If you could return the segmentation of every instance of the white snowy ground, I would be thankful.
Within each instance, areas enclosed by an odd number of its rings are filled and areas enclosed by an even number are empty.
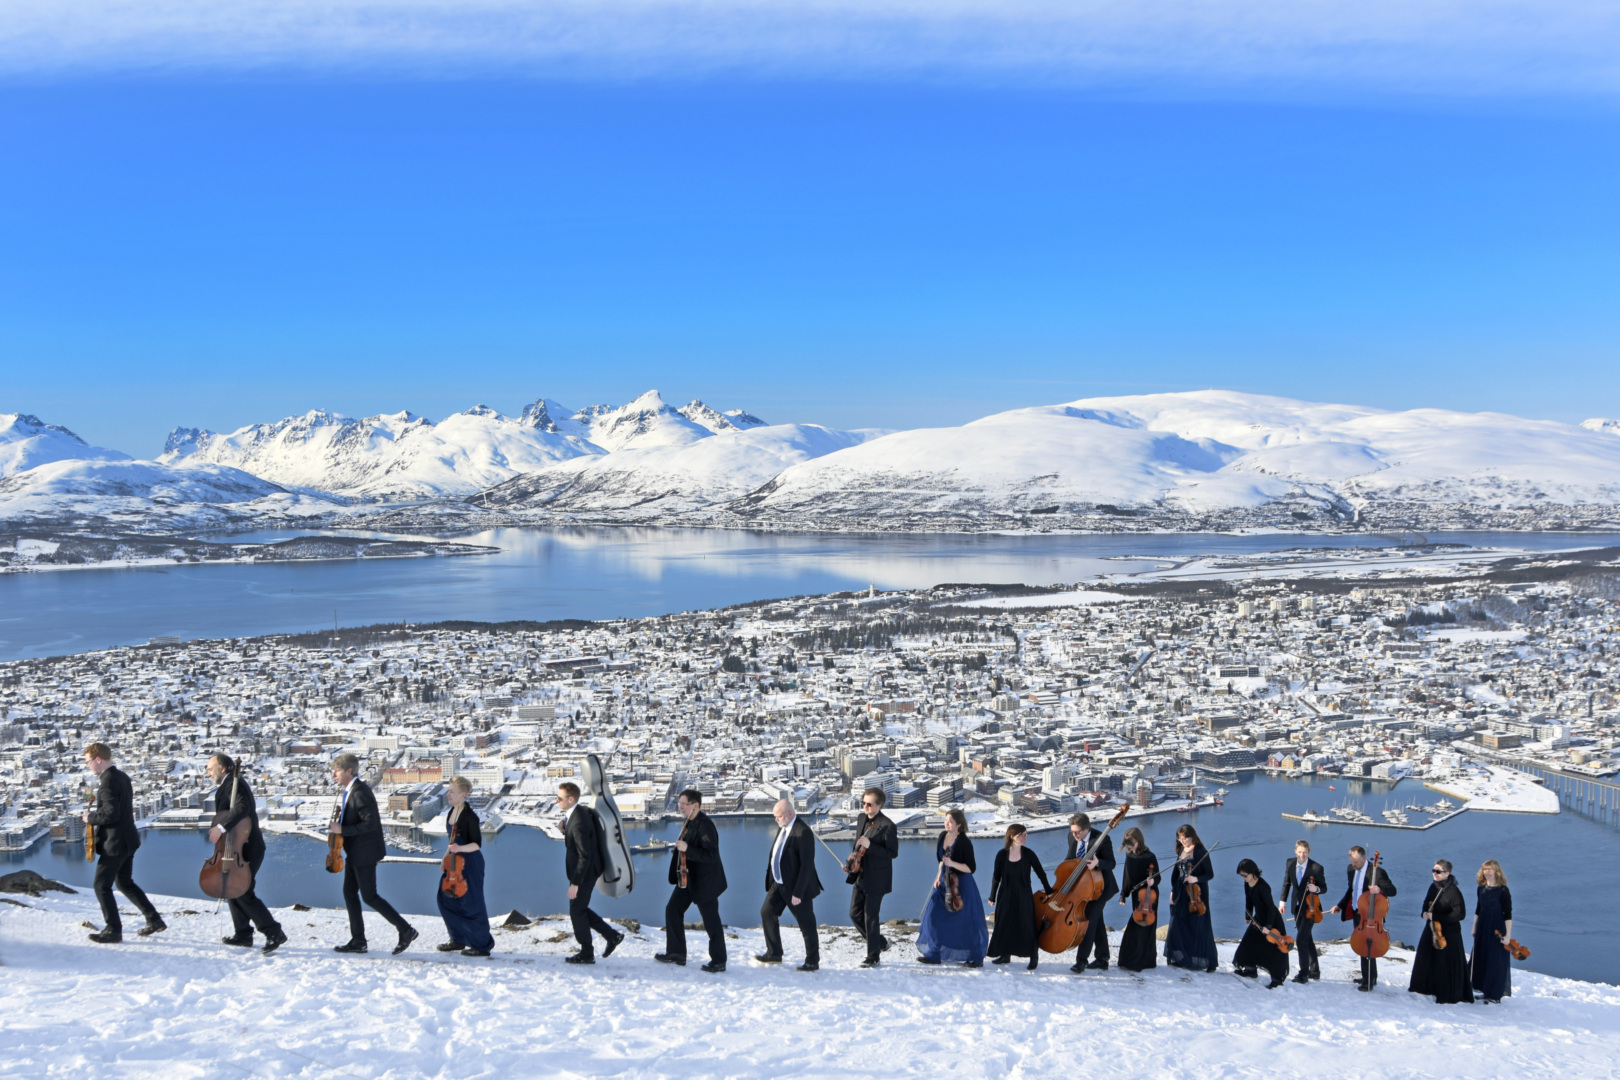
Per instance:
[[[823,929],[823,971],[813,974],[755,964],[760,932],[746,929],[730,941],[731,969],[722,976],[654,964],[663,933],[649,927],[592,968],[566,967],[566,921],[556,917],[519,930],[496,930],[497,956],[483,961],[433,951],[446,934],[438,921],[416,917],[423,936],[405,956],[340,957],[330,947],[348,937],[342,911],[277,912],[293,939],[271,958],[217,944],[229,918],[194,900],[154,898],[172,927],[163,935],[105,947],[88,942],[83,922],[96,918],[93,897],[55,895],[0,907],[0,1077],[193,1078],[640,1077],[1047,1076],[1167,1077],[1586,1077],[1614,1076],[1620,1059],[1620,988],[1515,972],[1515,996],[1500,1006],[1440,1006],[1405,991],[1408,954],[1394,953],[1380,965],[1385,982],[1367,996],[1347,981],[1354,959],[1343,945],[1327,947],[1323,982],[1271,991],[1227,972],[1194,975],[1163,967],[1137,977],[1117,970],[1075,978],[1057,961],[1028,974],[1021,962],[977,971],[914,964],[907,931],[880,971],[857,970],[859,952],[848,929]],[[392,938],[379,917],[367,915],[376,946]],[[789,960],[799,955],[798,932],[787,926]]]

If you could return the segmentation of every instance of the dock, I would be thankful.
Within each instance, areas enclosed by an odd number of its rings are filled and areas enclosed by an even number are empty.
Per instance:
[[[1465,812],[1469,807],[1465,804],[1441,816],[1433,818],[1421,825],[1407,824],[1399,824],[1376,820],[1351,820],[1319,815],[1308,816],[1286,813],[1280,815],[1285,819],[1318,825],[1347,825],[1361,827],[1371,827],[1413,831],[1424,831],[1450,820]]]

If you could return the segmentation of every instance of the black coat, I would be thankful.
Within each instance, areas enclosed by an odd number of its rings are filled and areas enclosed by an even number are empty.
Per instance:
[[[1286,976],[1288,965],[1288,954],[1270,942],[1264,935],[1265,928],[1286,931],[1284,919],[1277,909],[1270,886],[1262,877],[1252,887],[1245,882],[1245,919],[1251,921],[1232,956],[1234,967],[1266,968],[1274,980],[1280,980]]]
[[[378,864],[387,853],[379,809],[374,793],[366,782],[357,778],[353,782],[340,822],[345,852],[352,861],[362,864]]]
[[[1454,876],[1448,876],[1444,884],[1430,884],[1423,906],[1441,926],[1447,944],[1443,950],[1434,946],[1430,922],[1423,922],[1413,960],[1409,988],[1413,992],[1431,995],[1441,1004],[1474,1001],[1474,995],[1469,975],[1467,945],[1461,927],[1466,915],[1465,899]]]
[[[581,888],[593,887],[603,871],[600,859],[601,847],[598,822],[594,811],[582,803],[576,803],[567,816],[565,831],[565,871],[568,882]]]
[[[1103,875],[1105,887],[1101,900],[1105,901],[1119,894],[1119,888],[1115,874],[1116,858],[1111,837],[1104,837],[1100,830],[1091,828],[1087,844],[1088,855],[1095,854],[1097,861],[1097,867]],[[1076,858],[1077,844],[1072,832],[1068,836],[1066,861]]]
[[[718,898],[728,887],[719,847],[718,832],[712,820],[700,810],[683,828],[681,836],[687,843],[688,890],[696,903],[704,903]],[[678,885],[681,852],[672,850],[668,878],[669,884]]]
[[[455,816],[455,824],[448,837],[450,843],[461,845],[477,845],[482,851],[481,821],[471,806],[464,803],[458,815],[452,808],[451,814]]]
[[[98,855],[117,856],[131,854],[142,844],[139,831],[135,825],[132,784],[127,775],[115,766],[109,766],[101,775],[95,803],[88,813],[88,823],[95,827],[95,850]]]
[[[251,864],[261,860],[265,853],[265,842],[257,815],[255,797],[247,781],[238,774],[227,775],[217,789],[215,795],[216,816],[220,813],[227,815],[218,822],[228,832],[245,818],[251,822],[250,832],[242,849],[242,857]]]
[[[1315,884],[1320,892],[1319,899],[1325,895],[1327,886],[1324,867],[1318,862],[1308,857],[1303,884],[1296,880],[1297,866],[1297,859],[1291,859],[1286,862],[1279,901],[1286,905],[1289,913],[1297,920],[1300,906],[1308,892],[1304,885]]]
[[[882,896],[891,892],[893,885],[893,860],[900,854],[896,825],[884,814],[880,812],[870,819],[862,815],[857,830],[857,842],[863,835],[871,841],[863,858],[860,874],[848,877],[849,884],[858,883],[867,896]]]
[[[1347,866],[1347,890],[1338,905],[1342,921],[1354,921],[1357,917],[1355,905],[1360,896],[1351,896],[1354,890],[1357,870],[1354,866]],[[1396,894],[1396,889],[1381,863],[1376,872],[1376,883],[1386,897],[1393,898]],[[1369,872],[1363,882],[1363,892],[1374,882],[1373,875]]]
[[[796,897],[802,901],[812,899],[821,893],[822,885],[817,874],[814,861],[816,841],[802,818],[796,817],[788,827],[788,836],[781,854],[781,869],[782,883],[779,887],[772,873],[772,857],[780,831],[774,836],[767,850],[765,873],[765,887],[767,894],[778,888],[783,888],[785,897],[789,899]]]
[[[947,851],[945,847],[946,832],[942,831],[936,840],[936,861],[941,862],[947,857],[953,861],[967,866],[970,873],[976,872],[976,860],[972,842],[965,833],[959,833],[955,841]]]

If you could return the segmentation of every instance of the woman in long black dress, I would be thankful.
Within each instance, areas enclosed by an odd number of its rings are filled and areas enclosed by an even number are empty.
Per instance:
[[[1477,877],[1477,898],[1473,925],[1472,986],[1485,1003],[1499,1003],[1502,998],[1511,996],[1511,957],[1504,944],[1512,938],[1512,899],[1501,865],[1495,859],[1483,862]]]
[[[1176,831],[1178,860],[1172,869],[1171,915],[1164,955],[1171,966],[1213,973],[1217,969],[1218,959],[1209,911],[1209,879],[1213,872],[1208,852],[1191,825],[1182,825]],[[1200,887],[1205,908],[1203,915],[1193,915],[1190,910],[1190,888],[1194,883]]]
[[[989,940],[988,952],[994,964],[1007,964],[1012,956],[1029,957],[1028,970],[1035,970],[1038,965],[1039,948],[1038,943],[1039,931],[1036,917],[1031,879],[1032,875],[1039,878],[1043,891],[1051,892],[1051,885],[1038,856],[1025,846],[1026,828],[1015,823],[1006,830],[1003,850],[997,853],[988,903],[995,913],[994,930]]]
[[[1124,835],[1122,847],[1126,854],[1119,904],[1128,906],[1134,914],[1136,906],[1136,893],[1147,882],[1154,890],[1153,910],[1155,917],[1154,923],[1144,926],[1137,923],[1132,916],[1127,916],[1118,954],[1118,964],[1123,970],[1136,971],[1157,967],[1156,925],[1158,909],[1159,869],[1156,857],[1148,847],[1140,828],[1130,828]]]
[[[939,866],[933,888],[923,910],[916,945],[919,951],[918,961],[929,965],[956,961],[973,968],[981,967],[988,945],[985,910],[974,877],[976,862],[965,815],[959,808],[946,813],[946,827],[936,842],[936,858]],[[955,875],[961,907],[953,912],[947,902],[949,873]]]
[[[1432,882],[1423,904],[1424,922],[1413,962],[1409,991],[1433,996],[1438,1004],[1473,1002],[1473,991],[1469,978],[1467,957],[1460,927],[1466,912],[1465,900],[1451,872],[1452,864],[1443,858],[1434,862]],[[1438,948],[1433,939],[1433,925],[1438,923],[1445,941],[1445,948]]]
[[[1232,959],[1236,974],[1248,978],[1257,977],[1259,967],[1264,967],[1271,976],[1268,989],[1281,987],[1286,979],[1289,964],[1287,952],[1272,943],[1263,932],[1268,929],[1286,931],[1284,920],[1276,905],[1270,886],[1265,882],[1257,865],[1251,859],[1242,859],[1236,870],[1245,882],[1245,918],[1248,925]]]
[[[481,849],[481,830],[478,816],[465,801],[473,786],[464,777],[456,776],[450,781],[446,793],[451,806],[447,821],[449,839],[448,854],[460,856],[463,861],[461,874],[467,885],[465,895],[458,897],[443,888],[445,875],[441,874],[437,902],[450,938],[438,947],[440,951],[459,951],[465,956],[487,957],[494,947],[484,895],[485,862]]]

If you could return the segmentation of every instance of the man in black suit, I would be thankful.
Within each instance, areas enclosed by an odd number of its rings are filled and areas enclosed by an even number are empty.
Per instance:
[[[780,963],[784,957],[779,922],[783,910],[791,910],[804,938],[806,958],[797,970],[811,972],[819,970],[819,947],[813,900],[823,889],[814,865],[815,840],[806,824],[797,818],[792,802],[785,799],[776,804],[773,814],[779,828],[769,850],[765,879],[766,898],[761,909],[762,928],[766,951],[754,957],[761,963]]]
[[[1294,933],[1299,964],[1299,971],[1294,981],[1301,983],[1320,978],[1318,951],[1313,940],[1314,924],[1299,917],[1306,895],[1325,893],[1325,871],[1321,864],[1310,858],[1310,844],[1304,840],[1298,840],[1295,846],[1295,859],[1285,864],[1279,911],[1292,916],[1295,922]]]
[[[1108,970],[1110,954],[1103,913],[1106,903],[1119,893],[1115,872],[1116,860],[1111,838],[1091,826],[1089,815],[1082,812],[1071,816],[1066,861],[1082,858],[1101,872],[1106,886],[1102,896],[1086,905],[1085,914],[1089,927],[1078,945],[1076,961],[1069,970],[1078,974],[1090,969]],[[1096,957],[1088,962],[1086,958],[1094,952]]]
[[[709,960],[701,970],[712,973],[724,972],[727,961],[726,944],[718,907],[719,897],[728,887],[720,855],[717,828],[701,808],[702,798],[700,791],[689,789],[680,794],[677,805],[686,823],[674,845],[675,853],[670,862],[669,883],[675,886],[665,910],[666,950],[654,956],[660,962],[684,965],[686,961],[685,913],[692,904],[696,903],[709,939]],[[688,880],[684,887],[680,881],[680,867],[684,854]]]
[[[359,760],[354,754],[344,753],[334,758],[331,766],[334,782],[341,790],[329,833],[342,836],[345,859],[343,892],[351,930],[351,940],[333,950],[342,953],[365,953],[368,949],[361,900],[383,916],[399,933],[398,942],[392,951],[395,956],[401,953],[420,935],[377,891],[377,867],[386,854],[385,840],[376,798],[368,784],[358,778]]]
[[[234,934],[223,939],[225,944],[251,948],[255,924],[267,940],[262,952],[267,955],[274,952],[287,941],[287,936],[263,902],[256,894],[258,875],[266,854],[266,846],[257,816],[255,799],[246,779],[241,776],[240,764],[223,753],[214,753],[206,765],[207,775],[218,785],[215,796],[216,815],[225,814],[210,830],[209,843],[216,843],[243,820],[250,821],[250,831],[240,854],[251,874],[253,883],[242,896],[226,901],[233,921]]]
[[[887,798],[882,788],[873,787],[865,790],[862,797],[863,818],[859,822],[853,851],[863,852],[860,872],[848,875],[847,881],[853,886],[849,912],[852,925],[867,943],[867,955],[861,966],[865,968],[878,967],[881,953],[890,946],[882,934],[880,909],[883,897],[892,891],[893,860],[899,853],[897,831],[893,822],[882,812]]]
[[[114,886],[134,903],[146,920],[138,935],[148,936],[166,929],[166,924],[132,876],[132,860],[141,840],[135,821],[132,784],[127,775],[112,764],[112,750],[107,744],[96,741],[83,750],[87,766],[100,780],[94,807],[82,814],[83,820],[95,830],[94,850],[99,857],[92,886],[103,911],[104,928],[88,937],[99,943],[118,943],[122,941],[122,922],[113,893]]]
[[[1363,893],[1381,894],[1393,898],[1396,894],[1396,888],[1380,864],[1375,876],[1369,873],[1369,863],[1364,847],[1355,846],[1350,849],[1347,871],[1348,885],[1343,898],[1327,914],[1340,913],[1341,919],[1359,925],[1360,919],[1356,904]],[[1359,990],[1370,991],[1377,985],[1377,958],[1361,957],[1361,974],[1357,984]]]
[[[568,882],[569,913],[579,950],[564,959],[570,964],[594,964],[594,945],[591,933],[593,929],[607,940],[602,957],[608,957],[623,940],[624,935],[614,930],[589,907],[591,896],[603,869],[601,862],[601,841],[597,819],[593,809],[577,805],[582,791],[576,783],[564,782],[558,788],[558,807],[564,811],[565,871]]]

